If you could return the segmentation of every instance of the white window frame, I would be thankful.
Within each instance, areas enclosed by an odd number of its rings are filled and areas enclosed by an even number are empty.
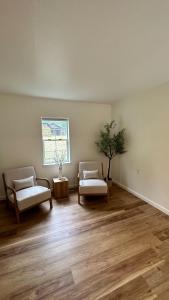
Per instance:
[[[43,135],[42,122],[43,120],[56,121],[67,121],[67,140],[66,138],[67,143],[68,159],[68,161],[66,161],[62,164],[67,164],[71,163],[70,158],[70,131],[69,118],[65,118],[49,117],[41,117],[41,133],[42,145],[43,161],[43,165],[46,166],[54,165],[58,165],[57,161],[56,163],[45,163],[45,157],[44,142]]]

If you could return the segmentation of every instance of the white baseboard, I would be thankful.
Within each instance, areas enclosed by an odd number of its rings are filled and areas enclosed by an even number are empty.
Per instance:
[[[140,194],[132,189],[118,182],[119,181],[112,180],[113,182],[114,183],[123,189],[127,191],[137,197],[151,205],[164,213],[168,215],[169,215],[169,209],[168,209],[165,207],[153,201],[147,197],[142,195],[143,194]]]

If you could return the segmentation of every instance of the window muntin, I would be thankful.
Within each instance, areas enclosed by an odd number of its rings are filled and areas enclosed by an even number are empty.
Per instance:
[[[56,164],[60,162],[60,161],[66,163],[70,162],[70,151],[69,130],[69,120],[67,119],[44,118],[43,118],[41,119],[42,131],[43,153],[43,162],[45,165]]]

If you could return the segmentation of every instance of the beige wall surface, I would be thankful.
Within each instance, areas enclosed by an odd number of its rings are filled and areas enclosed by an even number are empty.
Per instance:
[[[151,200],[158,205],[160,205],[169,210],[169,85],[165,85],[140,95],[115,102],[112,106],[112,118],[118,122],[120,128],[125,127],[126,129],[127,149],[128,152],[119,158],[115,159],[112,163],[112,176],[114,180]]]
[[[42,157],[41,123],[41,117],[69,118],[70,122],[70,141],[71,163],[63,166],[63,175],[68,177],[70,181],[70,185],[75,185],[76,180],[78,160],[83,160],[104,159],[104,157],[99,155],[94,143],[100,129],[105,123],[110,121],[111,117],[111,105],[79,102],[67,101],[63,101],[22,96],[10,95],[0,95],[0,135],[1,139],[0,152],[0,175],[5,169],[10,168],[30,165],[34,165],[39,176],[44,176],[51,179],[58,174],[58,170],[57,166],[43,166]],[[2,180],[0,177],[0,196],[4,195],[4,192],[2,184]]]

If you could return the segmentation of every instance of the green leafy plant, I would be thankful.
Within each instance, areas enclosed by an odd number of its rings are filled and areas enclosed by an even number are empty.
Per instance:
[[[124,128],[116,133],[115,134],[115,130],[116,124],[114,120],[104,125],[104,130],[101,130],[99,136],[98,140],[95,143],[97,147],[99,152],[104,154],[108,159],[108,168],[106,180],[111,180],[110,176],[110,172],[111,160],[117,155],[125,153],[125,130]]]

